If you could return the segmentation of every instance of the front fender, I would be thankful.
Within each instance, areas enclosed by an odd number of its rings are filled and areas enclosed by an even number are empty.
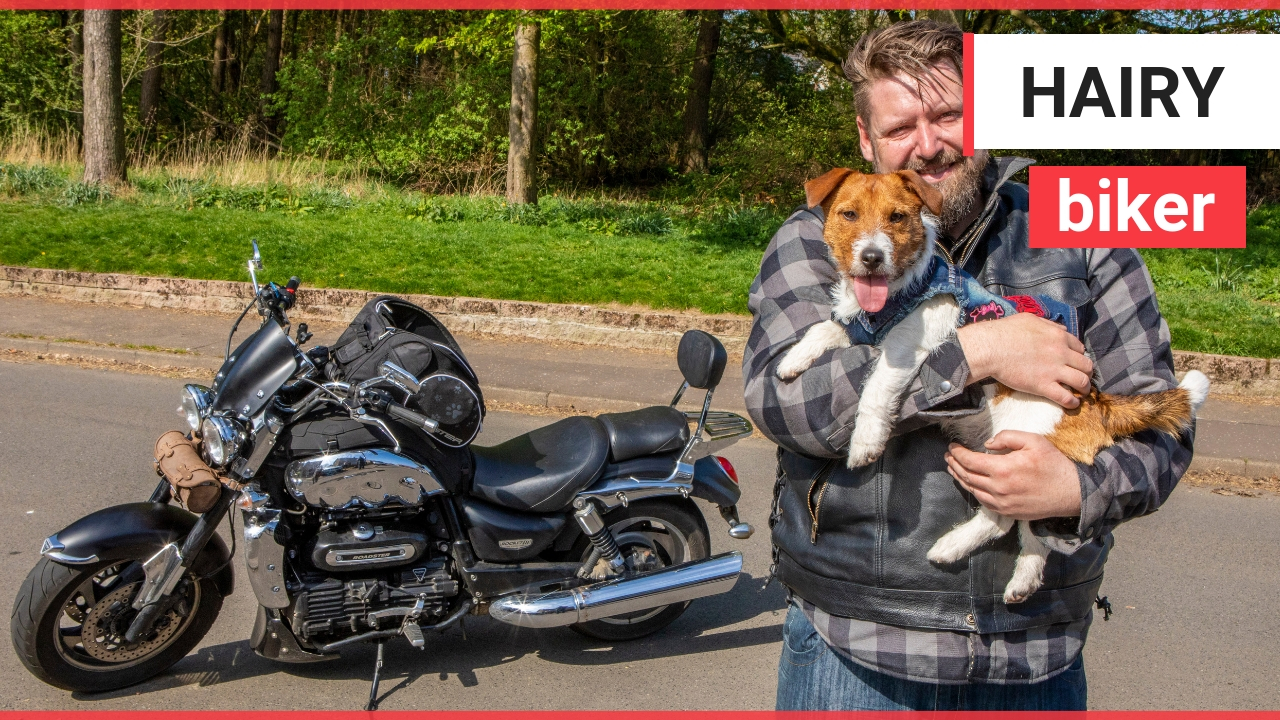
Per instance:
[[[56,562],[68,565],[80,565],[129,559],[147,559],[166,545],[180,540],[188,534],[197,522],[199,516],[175,506],[161,503],[142,502],[119,505],[99,510],[75,521],[46,540],[41,554]],[[233,592],[234,575],[229,562],[230,552],[222,538],[215,534],[190,566],[191,572],[202,577],[211,574],[224,598]]]

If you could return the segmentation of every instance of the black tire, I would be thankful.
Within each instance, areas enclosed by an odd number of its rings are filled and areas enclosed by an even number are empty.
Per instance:
[[[710,555],[709,531],[702,513],[692,501],[663,499],[634,502],[627,507],[615,509],[604,516],[605,523],[615,535],[624,557],[630,548],[641,544],[627,537],[651,536],[660,540],[662,533],[652,532],[658,523],[669,527],[669,541],[665,548],[659,542],[657,553],[661,567],[704,559]],[[594,638],[611,641],[623,641],[641,638],[660,631],[676,620],[690,605],[690,601],[661,607],[623,617],[603,619],[570,625],[575,632]],[[575,549],[580,558],[586,559],[592,548],[585,536]],[[683,557],[671,557],[671,549],[681,545]]]
[[[78,621],[81,629],[97,618],[117,629],[132,616],[127,604],[119,605],[119,599],[132,594],[126,586],[140,582],[140,569],[135,561],[107,562],[70,568],[42,557],[26,578],[16,598],[11,616],[11,638],[19,659],[30,672],[45,683],[67,690],[85,692],[104,692],[133,685],[160,674],[186,656],[209,631],[221,608],[223,598],[212,579],[181,581],[171,597],[179,598],[177,605],[163,613],[149,639],[114,651],[109,648],[110,637],[93,643],[97,655],[143,653],[136,657],[116,662],[100,659],[84,649],[83,636],[77,645],[70,634]],[[93,604],[84,603],[86,588],[94,595],[103,590],[100,600],[114,597],[113,609],[95,610]],[[155,649],[146,649],[146,643],[155,643]]]

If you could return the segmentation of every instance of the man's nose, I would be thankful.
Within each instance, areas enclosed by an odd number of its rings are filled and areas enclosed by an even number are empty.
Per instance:
[[[917,132],[917,146],[916,150],[919,157],[926,160],[931,160],[945,149],[940,139],[939,134],[931,125],[925,123]]]

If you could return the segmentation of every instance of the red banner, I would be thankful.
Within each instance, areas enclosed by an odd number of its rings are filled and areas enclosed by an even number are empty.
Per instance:
[[[1245,167],[1033,166],[1030,170],[1030,246],[1038,248],[1245,248],[1246,239]]]

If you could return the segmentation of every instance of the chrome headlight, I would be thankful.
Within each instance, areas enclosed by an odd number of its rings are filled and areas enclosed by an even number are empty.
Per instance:
[[[205,419],[201,426],[201,445],[203,458],[213,468],[222,468],[237,456],[245,439],[245,433],[235,421],[222,417],[212,416]]]
[[[202,419],[207,414],[211,403],[212,395],[208,388],[193,384],[188,384],[183,387],[181,403],[177,411],[179,415],[183,417],[193,434],[200,435]]]

